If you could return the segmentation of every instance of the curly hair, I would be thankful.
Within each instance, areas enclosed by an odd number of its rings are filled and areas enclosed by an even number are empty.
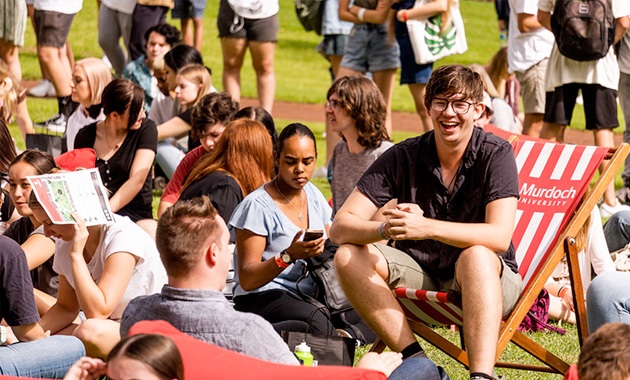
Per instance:
[[[369,149],[379,147],[382,141],[390,141],[389,135],[385,127],[385,121],[387,113],[385,102],[380,91],[374,82],[368,78],[362,77],[343,77],[336,80],[329,89],[327,95],[327,101],[334,94],[337,94],[339,105],[355,121],[355,125],[359,136],[357,140],[360,145]]]
[[[202,97],[197,104],[193,107],[191,115],[191,137],[198,140],[204,132],[206,127],[219,123],[226,125],[234,119],[239,107],[239,103],[231,98],[230,94],[225,91],[220,93],[211,93]]]

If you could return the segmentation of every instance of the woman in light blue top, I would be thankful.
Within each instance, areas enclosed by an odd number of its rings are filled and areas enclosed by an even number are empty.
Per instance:
[[[272,323],[277,330],[305,331],[311,319],[311,332],[334,334],[334,328],[323,313],[303,298],[300,293],[315,296],[315,283],[308,276],[298,282],[304,271],[305,264],[302,259],[320,255],[323,251],[331,219],[331,209],[321,192],[309,182],[315,166],[317,155],[314,136],[307,126],[296,123],[286,127],[280,135],[276,158],[278,175],[271,181],[247,196],[236,208],[229,223],[236,234],[236,264],[237,272],[234,302],[237,310],[259,314]],[[302,241],[306,229],[318,229],[323,231],[323,236],[310,241]]]

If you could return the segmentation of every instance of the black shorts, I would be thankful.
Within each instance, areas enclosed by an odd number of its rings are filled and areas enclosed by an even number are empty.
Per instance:
[[[617,114],[617,91],[597,84],[590,84],[570,83],[555,88],[554,92],[546,92],[546,99],[544,121],[561,125],[570,125],[571,120],[576,101],[578,90],[582,90],[582,95],[584,102],[584,110],[587,130],[612,129],[619,126]]]
[[[66,44],[68,36],[75,14],[66,14],[58,12],[48,11],[44,11],[35,9],[33,18],[37,41],[37,46],[49,46],[59,48]]]

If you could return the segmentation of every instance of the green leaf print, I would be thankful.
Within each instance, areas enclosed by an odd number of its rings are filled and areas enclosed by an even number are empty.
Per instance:
[[[456,40],[456,30],[454,27],[453,22],[442,36],[440,33],[442,17],[440,13],[428,19],[425,28],[425,42],[429,50],[433,55],[437,55],[444,49],[448,50],[454,47]]]

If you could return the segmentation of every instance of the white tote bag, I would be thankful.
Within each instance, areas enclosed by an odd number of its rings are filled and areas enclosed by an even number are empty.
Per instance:
[[[236,15],[249,19],[260,19],[270,17],[279,12],[279,4],[278,0],[228,0],[228,3]]]
[[[444,32],[441,34],[442,14],[436,15],[428,19],[418,20],[409,20],[406,22],[416,63],[423,64],[434,62],[441,58],[455,54],[460,54],[467,51],[467,43],[465,33],[463,20],[460,13],[458,1],[451,1],[449,9],[450,17],[449,26],[444,28]],[[434,0],[416,0],[414,7],[420,7]]]

